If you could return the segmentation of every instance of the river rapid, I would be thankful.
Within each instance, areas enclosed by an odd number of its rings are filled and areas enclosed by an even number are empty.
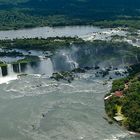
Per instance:
[[[13,65],[8,63],[7,70],[0,69],[0,136],[0,140],[139,140],[140,138],[129,134],[129,132],[115,123],[111,125],[104,118],[106,115],[104,108],[104,97],[106,93],[108,93],[111,88],[112,80],[108,80],[111,74],[113,79],[118,78],[113,74],[115,68],[111,71],[109,75],[105,77],[97,76],[96,75],[97,70],[93,69],[86,71],[86,73],[76,74],[75,80],[70,83],[63,81],[56,81],[49,78],[53,72],[64,70],[71,70],[74,68],[90,66],[95,66],[97,63],[103,69],[110,66],[116,67],[117,65],[119,71],[123,71],[126,64],[118,55],[114,58],[107,58],[106,60],[102,60],[98,53],[93,55],[93,50],[88,51],[83,49],[79,50],[75,45],[69,50],[60,50],[52,57],[45,59],[40,59],[40,61],[35,63],[30,63],[26,65],[19,64]],[[12,39],[18,37],[26,36],[33,37],[40,37],[44,31],[45,37],[49,36],[54,37],[48,33],[55,28],[53,28],[44,27],[42,28],[16,31],[0,31],[0,39],[8,38]],[[93,32],[102,29],[99,29],[87,26],[88,27],[70,27],[56,28],[54,32],[56,36],[63,36],[67,34],[70,36],[82,35],[83,36],[88,35]],[[17,76],[21,73],[26,73],[29,75],[23,76]],[[87,56],[87,61],[83,62],[83,57]],[[44,29],[49,29],[49,32],[46,33]],[[3,71],[7,71],[5,75],[3,75]],[[42,30],[40,35],[38,32]],[[106,80],[108,83],[104,84]]]

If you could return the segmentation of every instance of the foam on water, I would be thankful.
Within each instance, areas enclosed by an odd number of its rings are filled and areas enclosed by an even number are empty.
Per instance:
[[[110,84],[104,86],[102,80],[96,79],[93,83],[85,81],[85,76],[81,76],[81,78],[72,82],[71,84],[68,83],[58,82],[33,75],[29,75],[25,77],[22,77],[16,81],[14,81],[7,85],[0,85],[1,89],[0,98],[0,111],[1,115],[8,114],[4,117],[0,117],[0,135],[5,137],[5,140],[11,140],[11,136],[2,134],[5,130],[9,133],[15,133],[17,137],[13,136],[14,140],[18,140],[19,136],[23,140],[85,140],[116,140],[128,138],[128,133],[122,130],[118,126],[114,125],[109,125],[102,117],[104,114],[104,108],[103,97],[105,93],[109,90],[108,87]],[[3,122],[5,127],[3,128],[1,122]],[[10,122],[12,122],[12,127],[10,126]]]
[[[14,75],[12,76],[0,77],[0,84],[4,84],[5,83],[9,84],[11,81],[16,80],[18,79],[17,75]]]

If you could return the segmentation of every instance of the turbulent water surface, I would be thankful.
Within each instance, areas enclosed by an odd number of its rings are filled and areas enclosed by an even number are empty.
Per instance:
[[[78,67],[94,66],[97,64],[103,68],[111,66],[116,66],[122,68],[128,63],[132,63],[137,61],[135,57],[130,61],[124,60],[122,56],[116,55],[116,58],[108,57],[108,52],[107,55],[104,51],[104,62],[100,53],[101,50],[97,50],[97,48],[91,49],[85,47],[80,49],[80,48],[72,45],[71,49],[60,50],[53,56],[49,58],[44,59],[40,58],[40,61],[32,63],[22,64],[9,64],[4,68],[0,68],[0,140],[136,140],[140,139],[139,137],[132,136],[123,128],[114,123],[115,124],[110,125],[104,118],[105,114],[104,107],[104,103],[103,99],[105,94],[108,93],[111,88],[111,80],[104,84],[105,80],[109,80],[109,76],[104,78],[95,76],[96,70],[92,69],[82,74],[77,74],[75,80],[71,83],[64,81],[60,81],[58,82],[49,78],[53,72],[64,70],[71,70]],[[24,76],[17,76],[22,73],[26,73],[30,75]],[[35,52],[32,53],[36,53],[40,56],[42,54]]]
[[[111,125],[105,120],[103,118],[105,115],[103,97],[108,92],[111,87],[111,81],[107,85],[103,85],[103,79],[97,79],[93,77],[92,71],[91,73],[82,74],[75,81],[70,84],[63,82],[56,82],[52,80],[47,80],[46,77],[41,77],[33,75],[21,78],[8,84],[4,84],[0,85],[1,92],[0,93],[0,134],[1,140],[65,140],[78,140],[82,139],[89,140],[118,140],[116,139],[123,140],[136,140],[140,138],[130,137],[127,131],[126,131],[115,124]]]

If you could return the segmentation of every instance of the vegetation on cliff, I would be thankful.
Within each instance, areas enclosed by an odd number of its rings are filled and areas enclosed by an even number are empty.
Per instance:
[[[4,40],[0,40],[0,46],[1,50],[0,52],[0,56],[10,56],[14,57],[19,56],[24,56],[24,54],[20,53],[23,51],[18,51],[18,49],[27,50],[29,56],[31,54],[30,50],[38,50],[43,51],[43,52],[46,57],[48,56],[47,51],[50,51],[52,54],[63,49],[69,51],[75,48],[75,46],[78,50],[77,54],[79,57],[77,58],[79,63],[79,65],[84,63],[88,65],[93,63],[93,60],[98,60],[96,61],[103,60],[107,60],[116,61],[115,57],[116,58],[118,59],[118,63],[127,63],[127,62],[131,64],[137,63],[140,59],[140,48],[135,47],[127,43],[123,42],[107,41],[103,41],[97,40],[92,42],[90,41],[85,41],[77,37],[56,37],[52,38],[48,38],[46,39],[40,38],[28,39],[24,39]],[[87,50],[90,55],[86,54]],[[17,50],[15,51],[11,50],[13,49]]]
[[[107,94],[108,98],[106,98],[105,103],[105,108],[107,113],[110,117],[114,119],[119,116],[120,117],[121,115],[121,120],[117,121],[120,122],[118,123],[124,126],[129,130],[131,131],[140,132],[140,64],[135,64],[137,65],[133,65],[129,70],[130,74],[128,77],[122,79],[116,80],[113,82],[112,87],[111,94]],[[120,92],[123,93],[119,96],[117,96],[116,92]],[[120,109],[119,114],[118,112],[118,106]]]

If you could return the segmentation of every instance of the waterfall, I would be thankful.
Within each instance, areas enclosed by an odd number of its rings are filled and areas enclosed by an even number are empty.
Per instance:
[[[34,74],[35,73],[35,69],[32,68],[30,64],[31,63],[28,63],[26,68],[25,73],[30,74]]]
[[[7,67],[8,74],[9,76],[14,75],[13,67],[12,64],[8,64]]]
[[[19,68],[19,73],[21,73],[21,67],[20,63],[18,64]]]
[[[78,68],[79,66],[77,62],[72,59],[71,55],[67,54],[66,54],[64,51],[62,55],[66,58],[66,62],[69,64],[70,64],[71,69]]]
[[[0,66],[0,77],[4,77],[2,75],[2,70]]]
[[[51,76],[53,74],[54,70],[52,62],[50,58],[49,58],[45,60],[42,60],[40,63],[40,69],[39,67],[41,74],[46,74],[44,75]]]
[[[136,58],[137,63],[139,63],[138,55],[136,54],[135,58]]]
[[[2,72],[2,68],[0,66],[0,84],[5,83],[7,83],[13,80],[16,80],[17,79],[17,75],[14,73],[13,66],[12,64],[8,64],[6,68],[4,69],[3,70],[6,71],[3,77]],[[8,75],[7,76],[7,74],[8,74]],[[1,78],[1,76],[2,76],[2,77]]]

